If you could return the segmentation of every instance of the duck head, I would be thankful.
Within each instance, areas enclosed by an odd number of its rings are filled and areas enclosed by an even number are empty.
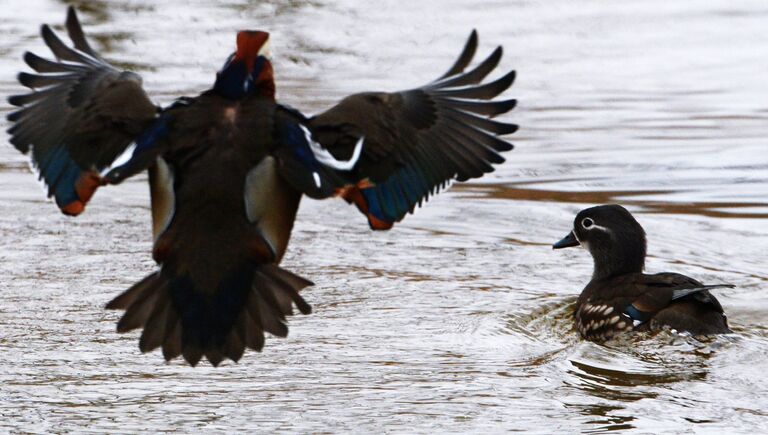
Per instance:
[[[222,68],[218,73],[214,88],[219,94],[232,99],[239,99],[249,95],[262,95],[274,99],[275,87],[269,49],[269,33],[261,31],[240,31],[237,35],[237,50],[227,60]]]
[[[603,205],[582,210],[576,216],[573,229],[567,236],[553,245],[553,249],[558,249],[576,246],[581,246],[588,250],[594,259],[594,268],[593,279],[602,279],[626,273],[634,273],[643,271],[646,252],[646,238],[644,230],[631,214],[623,207],[619,205]]]

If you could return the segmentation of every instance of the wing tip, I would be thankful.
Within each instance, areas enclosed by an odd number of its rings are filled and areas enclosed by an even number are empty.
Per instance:
[[[499,60],[503,57],[504,51],[504,49],[502,45],[498,45],[493,51],[489,57],[497,57],[500,59]]]
[[[25,72],[19,72],[16,77],[17,81],[24,86],[32,89],[34,86],[32,85],[32,81],[34,77],[31,73]]]
[[[22,58],[27,65],[33,68],[34,68],[33,63],[35,63],[37,59],[37,55],[29,51],[25,51],[22,56]]]
[[[68,23],[72,20],[79,23],[76,10],[74,6],[70,4],[67,9],[67,21]]]
[[[518,101],[517,99],[510,99],[506,100],[502,100],[495,102],[497,104],[497,108],[496,112],[489,115],[488,117],[492,119],[500,115],[505,114],[511,111],[517,107]]]
[[[6,120],[13,123],[13,122],[17,122],[20,118],[22,114],[22,110],[18,110],[11,112],[6,115]],[[9,135],[13,135],[13,132],[15,132],[14,126],[10,127],[6,131]]]
[[[506,135],[510,135],[516,133],[519,129],[519,124],[508,123],[507,124],[503,124],[507,126],[503,133],[499,134],[501,136]]]
[[[54,36],[54,33],[49,24],[42,24],[40,28],[40,31],[41,35],[44,39],[51,36]]]
[[[67,16],[65,24],[68,35],[74,46],[78,50],[96,59],[100,59],[100,57],[91,47],[87,40],[81,24],[74,7],[70,5],[67,12]]]
[[[24,99],[25,95],[12,95],[7,97],[7,102],[12,105],[16,107],[22,107],[24,106],[23,101],[23,97]]]
[[[509,81],[509,85],[507,85],[507,88],[513,84],[516,79],[516,75],[517,73],[515,69],[511,70],[503,76],[500,80],[500,81],[504,81],[508,80]]]
[[[461,73],[467,67],[474,57],[477,49],[479,39],[477,30],[473,29],[470,33],[470,35],[465,44],[459,56],[451,67],[435,81],[439,81],[451,76]]]

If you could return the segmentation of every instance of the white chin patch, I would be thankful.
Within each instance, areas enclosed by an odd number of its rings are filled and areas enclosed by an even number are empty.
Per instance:
[[[588,242],[580,240],[575,230],[572,231],[574,238],[579,242],[580,246],[589,251],[589,246]]]

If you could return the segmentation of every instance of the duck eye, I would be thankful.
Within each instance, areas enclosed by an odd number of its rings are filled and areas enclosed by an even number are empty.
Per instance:
[[[588,229],[594,225],[594,221],[590,218],[584,218],[582,221],[582,226],[586,229]]]

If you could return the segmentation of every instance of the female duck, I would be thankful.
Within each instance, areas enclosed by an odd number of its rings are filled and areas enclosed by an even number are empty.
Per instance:
[[[573,230],[564,238],[553,245],[553,250],[580,245],[589,251],[594,260],[594,275],[578,298],[575,314],[577,328],[584,339],[595,341],[604,341],[622,331],[647,331],[667,327],[697,335],[719,334],[731,332],[721,305],[708,289],[734,286],[727,284],[705,285],[694,279],[680,274],[667,272],[650,275],[643,273],[646,254],[646,240],[643,228],[626,209],[619,205],[603,205],[582,210],[576,217]]]

